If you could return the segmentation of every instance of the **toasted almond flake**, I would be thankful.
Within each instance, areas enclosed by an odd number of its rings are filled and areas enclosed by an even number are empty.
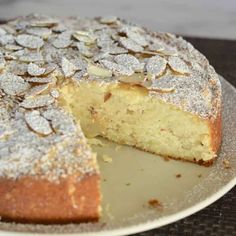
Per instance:
[[[143,70],[144,66],[144,64],[139,62],[139,60],[135,57],[132,55],[124,54],[120,54],[122,55],[118,55],[114,57],[114,59],[116,63],[127,67],[132,69],[133,70],[137,72],[141,72]]]
[[[89,31],[77,30],[79,31],[75,31],[74,34],[84,36],[90,37],[91,33]]]
[[[119,64],[103,59],[105,60],[100,60],[99,62],[104,66],[113,72],[113,73],[117,74],[126,75],[131,75],[135,72],[130,68],[128,68],[122,65],[119,65]]]
[[[172,70],[179,73],[184,74],[189,74],[189,69],[187,65],[183,60],[178,57],[172,56],[170,56],[168,60],[168,63]]]
[[[143,81],[144,83],[145,76],[142,74],[140,73],[136,73],[130,76],[122,76],[118,77],[118,81],[125,83],[137,85],[142,85]]]
[[[50,90],[50,93],[52,97],[56,98],[60,97],[58,96],[60,95],[58,90],[54,88]]]
[[[114,42],[111,37],[111,36],[107,34],[105,30],[101,32],[105,32],[104,33],[99,35],[98,37],[97,35],[97,39],[96,42],[98,47],[101,48],[108,48],[112,46],[113,44],[114,46]]]
[[[53,131],[50,125],[49,121],[42,116],[40,115],[39,111],[34,110],[34,111],[29,112],[25,113],[25,120],[28,126],[35,132],[42,135],[48,135],[52,133]]]
[[[175,92],[175,88],[161,88],[153,87],[149,87],[148,90],[151,91],[161,93],[174,93]]]
[[[76,66],[66,58],[64,57],[62,57],[61,66],[62,64],[62,70],[65,76],[66,77],[70,77],[74,75],[75,73],[79,68]]]
[[[104,48],[101,50],[107,52],[112,55],[116,55],[121,54],[128,53],[128,50],[124,48],[120,47],[115,44],[113,45],[108,46],[110,47]]]
[[[94,44],[96,41],[96,37],[89,32],[87,31],[77,31],[73,33],[73,37],[79,41],[86,43],[87,45]]]
[[[7,50],[4,54],[4,58],[7,60],[17,60],[17,59],[25,54],[25,51],[23,50],[17,50],[19,51],[14,51],[8,52]]]
[[[69,47],[72,43],[72,41],[67,39],[67,40],[60,38],[56,39],[52,42],[52,43],[54,47],[59,48],[65,48]]]
[[[6,94],[11,95],[20,95],[30,87],[29,83],[26,82],[22,77],[15,75],[11,73],[8,73],[0,75],[0,86],[4,91]]]
[[[164,48],[163,50],[159,51],[159,55],[160,54],[167,56],[178,56],[178,52],[174,49],[170,48]]]
[[[53,83],[55,79],[54,79],[51,77],[28,77],[24,79],[27,80],[25,81],[32,83],[41,83],[39,84],[48,83]]]
[[[10,51],[15,51],[22,50],[22,47],[14,44],[8,44],[5,46],[5,50],[6,49]]]
[[[129,38],[139,45],[140,45],[144,47],[148,45],[148,43],[144,36],[142,35],[138,32],[136,32],[131,30],[127,30],[126,33],[128,37]]]
[[[74,134],[77,129],[77,128],[72,118],[67,114],[61,110],[60,111],[57,107],[55,110],[55,108],[53,109],[47,109],[44,113],[43,111],[43,115],[47,120],[51,121],[52,126],[54,131],[59,134],[63,134],[68,135]]]
[[[57,67],[57,64],[52,63],[48,63],[50,64],[46,65],[44,75],[48,75],[54,71]]]
[[[12,61],[9,65],[8,63],[8,71],[11,71],[13,74],[23,76],[21,75],[26,75],[27,71],[27,67],[28,65],[24,63],[20,63],[16,61]]]
[[[152,44],[151,43],[148,47],[148,50],[156,52],[160,52],[164,50],[164,46],[160,43],[156,43],[156,42]]]
[[[28,66],[27,70],[28,74],[30,74],[32,76],[39,76],[43,74],[44,74],[45,70],[46,70],[45,68],[41,68],[37,65],[33,63],[30,63]]]
[[[112,77],[112,71],[105,68],[99,67],[101,66],[94,65],[90,63],[89,62],[87,69],[87,73],[92,76],[105,77]]]
[[[38,27],[33,27],[28,29],[25,31],[29,34],[37,36],[44,38],[48,38],[51,34],[52,33],[51,29]]]
[[[27,91],[26,96],[35,96],[40,94],[48,89],[49,85],[50,84],[41,84],[43,85],[38,85],[33,87],[29,90]]]
[[[50,27],[54,26],[58,24],[58,20],[54,19],[50,18],[52,19],[45,19],[32,21],[30,24],[31,26],[40,27]]]
[[[161,53],[156,51],[151,51],[145,50],[143,51],[139,54],[144,55],[155,55],[153,56],[158,55],[163,55]]]
[[[93,57],[93,61],[96,62],[103,59],[107,59],[111,56],[108,51],[104,52],[101,52],[97,54]]]
[[[61,33],[67,30],[67,27],[63,24],[59,23],[59,24],[53,27],[52,30],[52,31],[57,33]]]
[[[152,75],[154,76],[158,76],[162,74],[165,70],[166,69],[167,61],[163,58],[157,55],[155,56],[154,56],[150,58],[149,59],[146,65],[147,72]]]
[[[57,38],[52,41],[52,45],[57,48],[68,48],[72,43],[71,37],[71,33],[66,31],[62,33],[57,37]]]
[[[99,19],[100,23],[105,24],[110,24],[117,23],[118,20],[116,16],[104,16],[106,17],[102,17]]]
[[[86,70],[82,70],[78,72],[77,72],[73,75],[72,80],[77,81],[77,82],[81,80],[84,76],[87,76]]]
[[[29,52],[25,54],[21,56],[20,56],[18,60],[22,62],[38,62],[43,61],[43,57],[41,53],[39,52]]]
[[[91,58],[93,55],[93,53],[89,51],[89,49],[85,44],[84,42],[77,42],[76,45],[80,53],[86,57]]]
[[[42,39],[39,37],[31,35],[26,34],[22,34],[17,36],[16,37],[16,42],[20,45],[27,48],[34,49],[40,48],[42,47],[44,43]]]
[[[40,95],[33,97],[29,97],[24,100],[20,104],[20,106],[25,108],[28,109],[38,108],[50,105],[50,104],[54,103],[55,99],[52,96],[48,95]]]
[[[122,37],[121,36],[120,40],[119,40],[122,46],[127,49],[134,52],[141,52],[143,51],[143,47],[138,44],[132,40],[128,38]]]

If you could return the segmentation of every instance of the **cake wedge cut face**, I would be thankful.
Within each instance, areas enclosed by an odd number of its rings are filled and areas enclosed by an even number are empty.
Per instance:
[[[0,203],[0,215],[3,220],[31,223],[65,223],[94,221],[99,219],[101,211],[100,207],[101,199],[99,184],[100,175],[95,154],[87,143],[87,138],[99,136],[121,144],[125,144],[149,152],[163,156],[192,162],[204,165],[210,165],[216,157],[221,143],[221,88],[218,76],[205,57],[183,39],[167,33],[154,33],[114,17],[87,19],[76,17],[62,19],[53,17],[37,15],[21,17],[0,26]]]

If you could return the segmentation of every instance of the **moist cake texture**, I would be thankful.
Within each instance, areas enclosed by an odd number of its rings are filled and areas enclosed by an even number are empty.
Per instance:
[[[99,171],[95,155],[87,143],[86,138],[101,136],[118,143],[130,145],[153,153],[206,165],[212,164],[221,143],[221,87],[217,74],[204,56],[183,39],[168,33],[154,33],[114,17],[87,19],[76,17],[63,19],[36,14],[18,18],[0,26],[0,198],[0,215],[3,220],[14,220],[18,222],[59,223],[77,222],[98,220],[100,213]]]

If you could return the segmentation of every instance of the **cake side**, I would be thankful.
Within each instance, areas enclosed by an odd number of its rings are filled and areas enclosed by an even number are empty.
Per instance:
[[[53,182],[43,179],[27,176],[15,180],[3,178],[0,179],[0,210],[1,220],[6,221],[13,221],[24,223],[33,223],[54,224],[58,223],[62,224],[67,223],[72,223],[96,221],[100,218],[100,204],[101,200],[100,197],[99,176],[97,175],[85,176],[81,181],[76,180],[76,176],[69,176],[65,179],[61,179],[58,183]]]

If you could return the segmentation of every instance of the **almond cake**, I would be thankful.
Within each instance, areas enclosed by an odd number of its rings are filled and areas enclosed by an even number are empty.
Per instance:
[[[218,76],[205,57],[190,44],[180,37],[167,33],[153,32],[115,17],[101,17],[90,19],[76,17],[66,18],[58,18],[33,14],[17,18],[0,26],[0,191],[0,215],[2,220],[29,223],[65,223],[94,221],[98,220],[101,212],[100,174],[95,155],[85,139],[100,136],[115,142],[132,146],[158,155],[192,162],[208,166],[213,163],[221,142],[221,86]]]

